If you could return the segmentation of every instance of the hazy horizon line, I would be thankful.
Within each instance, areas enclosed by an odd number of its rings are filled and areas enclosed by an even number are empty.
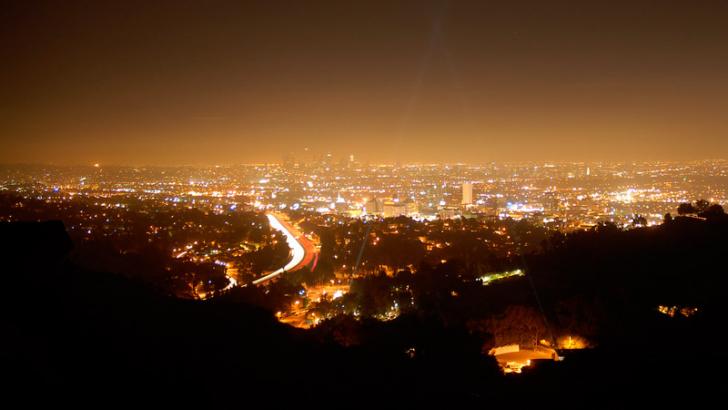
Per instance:
[[[423,161],[355,161],[360,164],[371,166],[476,166],[499,165],[540,164],[546,165],[567,164],[636,164],[659,163],[688,163],[711,162],[723,162],[728,161],[726,158],[704,158],[700,159],[684,159],[616,160],[527,160],[513,161],[453,162],[445,161],[441,162]],[[64,167],[68,168],[75,167],[103,168],[107,167],[124,168],[224,168],[240,166],[260,166],[283,165],[285,161],[278,160],[277,161],[204,164],[146,164],[112,163],[107,164],[99,163],[65,163],[39,162],[0,162],[0,166],[7,167],[40,167],[44,166],[55,167]],[[310,164],[317,161],[295,161],[294,164]],[[337,162],[346,158],[342,157]]]

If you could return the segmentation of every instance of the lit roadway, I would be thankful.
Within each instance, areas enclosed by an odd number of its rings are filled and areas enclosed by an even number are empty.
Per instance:
[[[291,250],[292,257],[290,261],[284,266],[253,281],[252,283],[257,285],[275,278],[282,273],[296,270],[310,263],[313,258],[315,249],[312,243],[303,235],[298,233],[294,228],[271,213],[267,213],[267,217],[272,228],[281,232],[285,236],[287,244]]]

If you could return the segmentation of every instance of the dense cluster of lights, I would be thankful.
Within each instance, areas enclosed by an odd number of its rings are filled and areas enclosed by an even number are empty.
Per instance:
[[[671,317],[675,317],[676,315],[680,315],[687,318],[693,316],[698,312],[698,308],[693,306],[678,306],[674,305],[670,306],[664,305],[660,305],[657,307],[657,311],[667,316]]]
[[[46,198],[82,196],[95,198],[111,207],[124,207],[131,200],[153,200],[164,206],[205,208],[214,212],[241,209],[306,211],[362,218],[385,217],[404,215],[420,220],[469,217],[524,218],[566,230],[594,225],[600,221],[610,221],[622,226],[630,226],[636,214],[644,217],[648,225],[660,223],[665,213],[673,211],[679,203],[704,198],[712,202],[725,204],[728,200],[728,164],[724,161],[617,163],[524,163],[476,165],[418,164],[403,165],[381,164],[362,164],[351,157],[337,163],[328,155],[308,162],[289,160],[283,164],[246,165],[225,167],[193,168],[187,167],[165,168],[106,167],[101,164],[87,167],[5,167],[0,169],[0,189],[41,196]]]
[[[495,281],[515,276],[523,276],[526,274],[520,269],[515,269],[515,270],[493,273],[489,273],[482,276],[477,279],[479,281],[485,286]]]

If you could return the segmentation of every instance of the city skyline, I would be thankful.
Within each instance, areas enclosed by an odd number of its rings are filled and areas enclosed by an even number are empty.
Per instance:
[[[357,164],[370,167],[387,166],[411,167],[418,166],[437,166],[446,167],[469,166],[535,166],[568,165],[621,165],[625,166],[650,164],[654,165],[663,164],[678,164],[728,161],[726,158],[714,156],[713,157],[682,159],[587,159],[568,159],[554,160],[541,158],[532,160],[527,159],[501,160],[460,161],[414,160],[408,161],[360,158],[354,154],[343,154],[339,156],[335,156],[329,152],[313,153],[302,151],[305,155],[296,156],[289,153],[280,157],[257,161],[201,162],[146,163],[133,161],[125,162],[103,162],[95,161],[75,162],[53,161],[0,161],[0,166],[13,167],[33,166],[41,166],[68,168],[78,167],[109,168],[196,168],[200,169],[217,167],[260,166],[278,165],[300,167],[318,163],[327,155],[331,155],[331,160],[338,165],[345,162],[354,155]]]
[[[633,226],[636,217],[645,218],[642,224],[655,225],[662,223],[666,213],[673,212],[676,204],[702,199],[719,204],[728,203],[726,185],[728,161],[612,163],[528,163],[471,165],[463,164],[363,164],[350,156],[341,161],[328,154],[308,163],[291,162],[207,167],[134,167],[93,165],[79,166],[0,166],[0,191],[33,193],[50,198],[67,195],[66,200],[83,197],[111,200],[107,205],[115,208],[120,198],[150,201],[162,207],[208,208],[215,213],[244,208],[264,212],[276,210],[340,216],[361,219],[404,216],[420,221],[457,218],[522,219],[564,230],[580,229],[606,222],[616,223],[625,228]]]

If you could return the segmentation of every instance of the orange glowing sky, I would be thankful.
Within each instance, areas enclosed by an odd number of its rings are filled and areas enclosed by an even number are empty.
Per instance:
[[[303,158],[303,148],[375,161],[458,161],[678,159],[727,158],[728,148],[728,2],[694,1],[561,2],[533,1],[496,2],[480,1],[309,1],[174,1],[121,1],[15,2],[0,10],[0,130],[2,163],[26,162],[68,164],[220,164],[278,161],[288,152]]]

